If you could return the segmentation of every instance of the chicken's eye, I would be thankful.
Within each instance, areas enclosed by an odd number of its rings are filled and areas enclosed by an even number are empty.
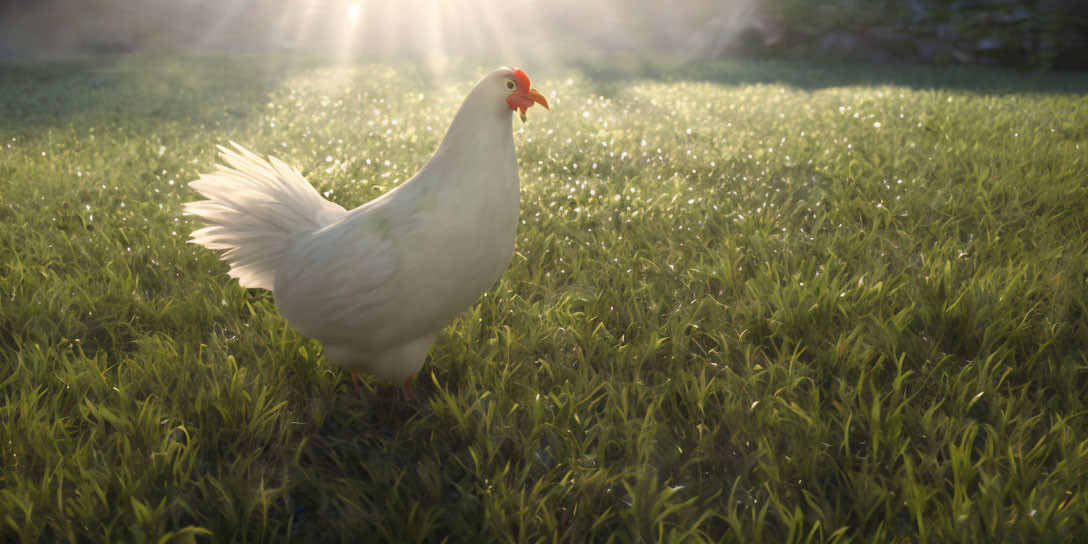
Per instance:
[[[517,89],[517,85],[515,81],[509,78],[505,80],[504,85],[506,90],[509,91],[513,91]]]

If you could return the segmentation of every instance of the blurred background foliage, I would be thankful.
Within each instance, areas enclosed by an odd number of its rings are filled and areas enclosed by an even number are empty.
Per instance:
[[[748,55],[800,57],[814,55],[836,58],[944,63],[976,63],[1041,68],[1088,68],[1088,2],[1080,0],[965,0],[952,2],[929,0],[771,0],[760,11],[744,34],[722,51]]]
[[[1088,0],[675,0],[663,3],[657,0],[519,0],[400,0],[392,3],[369,0],[0,0],[0,60],[53,58],[105,53],[305,50],[370,56],[385,55],[448,56],[489,54],[517,58],[554,54],[611,51],[658,53],[715,58],[818,58],[943,64],[958,63],[998,65],[1032,69],[1088,68]]]

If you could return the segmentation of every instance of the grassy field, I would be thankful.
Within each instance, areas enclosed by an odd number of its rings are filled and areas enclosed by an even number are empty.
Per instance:
[[[228,278],[216,254],[185,242],[194,225],[179,205],[198,196],[184,184],[214,167],[215,144],[233,140],[296,165],[328,198],[352,208],[409,178],[430,155],[465,92],[489,64],[456,64],[440,79],[418,65],[359,64],[347,69],[279,58],[135,58],[0,67],[0,541],[366,541],[365,536],[391,541],[1062,542],[1088,534],[1088,76],[790,63],[570,62],[525,69],[554,104],[515,129],[524,184],[517,255],[500,282],[440,336],[417,383],[419,404],[402,403],[397,388],[367,380],[362,399],[353,393],[348,374],[326,363],[319,344],[290,331],[267,292],[245,291]]]

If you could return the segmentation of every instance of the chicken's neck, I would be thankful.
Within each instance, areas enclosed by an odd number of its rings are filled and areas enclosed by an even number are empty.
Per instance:
[[[497,111],[493,109],[476,107],[467,100],[455,115],[444,138],[438,147],[430,162],[455,161],[463,165],[475,164],[485,168],[488,163],[498,165],[510,160],[515,160],[512,132],[511,111]]]

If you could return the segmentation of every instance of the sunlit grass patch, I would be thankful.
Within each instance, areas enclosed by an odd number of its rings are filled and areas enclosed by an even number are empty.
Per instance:
[[[154,540],[205,535],[219,541],[375,537],[396,541],[483,540],[864,541],[1073,540],[1088,529],[1084,482],[1088,480],[1088,162],[1088,81],[1081,75],[1032,76],[998,72],[754,63],[569,64],[533,78],[553,106],[515,127],[523,185],[517,253],[503,280],[441,335],[420,378],[421,405],[405,406],[393,389],[368,380],[360,399],[343,372],[326,364],[319,345],[291,332],[266,293],[241,290],[212,253],[184,243],[193,226],[179,205],[195,197],[184,184],[214,167],[214,145],[232,140],[295,165],[331,200],[354,207],[407,180],[428,157],[481,66],[457,65],[453,84],[439,86],[418,66],[361,65],[345,69],[278,59],[137,59],[4,67],[0,88],[0,295],[0,540]]]

